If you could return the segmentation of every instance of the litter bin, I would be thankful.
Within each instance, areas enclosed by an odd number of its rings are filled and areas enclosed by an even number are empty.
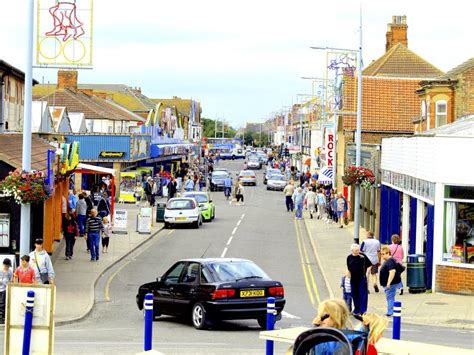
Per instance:
[[[407,285],[409,289],[409,293],[421,293],[426,291],[426,281],[425,276],[426,268],[425,259],[425,255],[419,254],[413,254],[407,256]]]
[[[167,204],[163,202],[160,202],[156,203],[157,208],[156,215],[156,222],[164,222],[164,216],[166,205]]]

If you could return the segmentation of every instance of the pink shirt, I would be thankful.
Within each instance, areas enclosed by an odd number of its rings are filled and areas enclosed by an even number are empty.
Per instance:
[[[392,257],[399,263],[402,264],[404,255],[403,247],[401,245],[397,244],[391,244],[389,247],[390,252]]]

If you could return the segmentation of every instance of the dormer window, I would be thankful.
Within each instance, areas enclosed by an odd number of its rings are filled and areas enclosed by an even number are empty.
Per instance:
[[[436,102],[436,109],[435,113],[436,123],[436,127],[439,127],[444,125],[447,124],[447,101],[443,100],[441,100]]]

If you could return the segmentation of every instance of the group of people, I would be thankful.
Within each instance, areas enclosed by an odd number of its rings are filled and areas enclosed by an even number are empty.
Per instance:
[[[378,280],[383,288],[385,293],[387,304],[387,311],[386,316],[393,316],[393,307],[397,290],[403,295],[403,286],[401,275],[404,271],[403,260],[404,252],[400,241],[400,237],[396,234],[392,235],[392,244],[382,246],[378,240],[374,238],[374,234],[369,231],[366,238],[361,245],[355,243],[351,247],[351,253],[346,259],[347,273],[342,278],[341,283],[341,287],[343,291],[343,297],[347,305],[349,310],[358,315],[364,314],[367,310],[368,305],[369,283],[372,283],[375,292],[379,293]]]
[[[89,196],[86,191],[79,193],[76,197],[76,190],[70,190],[67,207],[63,212],[62,230],[66,245],[65,252],[65,257],[67,261],[73,258],[75,242],[78,238],[85,238],[87,242],[87,250],[91,255],[91,261],[99,261],[99,254],[100,244],[102,241],[102,252],[106,253],[108,249],[112,228],[109,220],[110,210],[108,202],[105,198],[108,194],[97,189]]]
[[[12,260],[8,258],[5,258],[0,273],[0,324],[5,323],[6,290],[8,283],[13,282],[23,284],[54,284],[55,272],[51,260],[48,254],[43,248],[43,239],[36,239],[34,243],[35,248],[29,255],[23,255],[20,259],[20,264],[13,272],[12,267]]]

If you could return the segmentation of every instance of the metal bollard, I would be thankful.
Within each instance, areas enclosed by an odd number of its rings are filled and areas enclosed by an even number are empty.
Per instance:
[[[399,301],[394,301],[394,305],[393,312],[394,310],[393,317],[393,322],[392,339],[399,340],[400,340],[401,330],[401,313],[402,309],[401,302]]]
[[[35,292],[31,290],[27,292],[25,314],[24,333],[23,342],[22,355],[29,355],[30,351],[31,338],[33,318],[34,302]]]
[[[275,317],[277,313],[275,307],[275,298],[270,296],[267,300],[267,317],[266,330],[274,330],[275,321]],[[274,342],[271,340],[267,340],[266,343],[266,355],[273,355],[274,351]]]
[[[144,351],[152,350],[152,341],[153,319],[153,293],[146,293],[144,301],[144,317],[145,321],[144,332]]]

